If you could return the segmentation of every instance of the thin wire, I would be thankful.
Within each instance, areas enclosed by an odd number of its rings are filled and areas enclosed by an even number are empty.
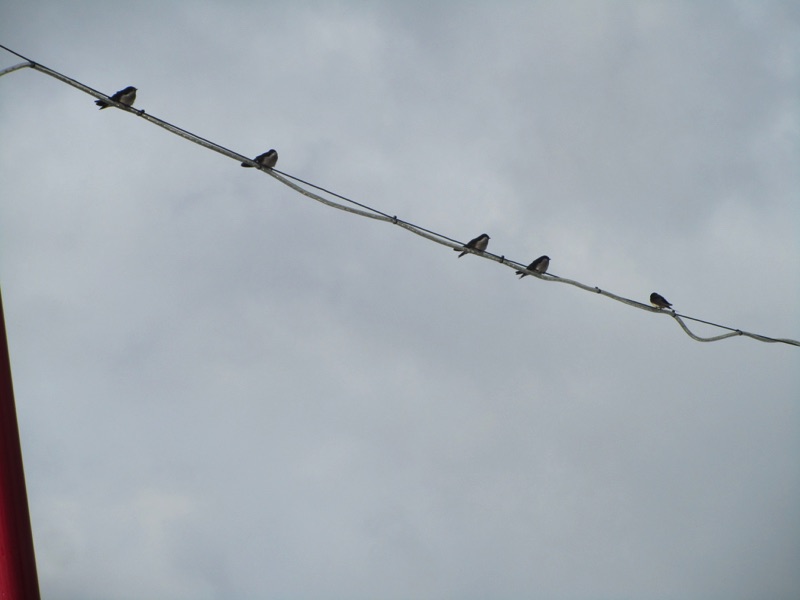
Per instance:
[[[445,235],[401,219],[289,174],[275,169],[263,168],[250,158],[161,119],[148,114],[143,110],[118,103],[96,90],[32,60],[0,44],[1,48],[21,58],[27,62],[0,71],[0,76],[28,67],[53,77],[99,99],[110,102],[114,106],[140,117],[185,139],[236,160],[250,165],[271,176],[290,188],[307,197],[331,207],[364,217],[394,224],[431,241],[459,250],[464,248],[464,244]],[[467,250],[481,257],[494,261],[542,280],[567,284],[601,295],[638,309],[668,315],[675,319],[688,336],[699,342],[711,342],[736,336],[744,336],[767,343],[782,343],[800,347],[800,341],[786,338],[774,338],[737,329],[650,306],[635,300],[614,294],[596,287],[549,273],[543,274],[527,270],[526,265],[491,253]],[[728,333],[712,337],[700,337],[688,328],[683,319],[691,320],[729,331]],[[304,188],[293,182],[298,182],[357,207],[353,208],[327,199]]]
[[[304,180],[292,175],[273,168],[273,171],[299,182],[352,204],[356,205],[390,219],[394,222],[396,220],[400,223],[396,216],[391,216],[383,212],[348,198],[325,188]],[[438,233],[413,224],[403,220],[402,222],[417,229],[431,234],[441,238],[446,239],[456,244],[461,245],[458,241]]]
[[[387,218],[392,219],[393,217],[383,212],[345,197],[322,187],[304,180],[300,178],[274,168],[273,171],[293,180],[316,189],[323,192],[365,209],[373,212]]]

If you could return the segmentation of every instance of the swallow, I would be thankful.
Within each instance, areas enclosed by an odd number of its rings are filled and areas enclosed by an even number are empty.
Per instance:
[[[136,97],[137,87],[129,86],[113,94],[110,99],[121,104],[128,106],[132,106]],[[96,100],[95,104],[99,106],[101,110],[113,105],[104,100]]]
[[[650,303],[659,308],[664,309],[670,309],[673,305],[662,296],[654,291],[650,296]]]
[[[488,243],[490,236],[484,233],[479,236],[471,240],[461,248],[464,248],[464,251],[460,253],[458,259],[468,253],[468,249],[475,250],[481,252],[485,251],[488,245]],[[454,248],[453,251],[459,251],[459,248]]]
[[[278,159],[278,155],[275,149],[271,149],[264,153],[259,155],[252,160],[257,163],[262,167],[271,168],[275,166]],[[242,162],[241,165],[243,167],[250,168],[252,165]]]
[[[546,272],[549,266],[550,259],[547,255],[543,255],[532,262],[526,267],[527,270],[542,274]],[[527,275],[528,273],[521,271],[516,271],[516,274],[520,275],[520,279]]]

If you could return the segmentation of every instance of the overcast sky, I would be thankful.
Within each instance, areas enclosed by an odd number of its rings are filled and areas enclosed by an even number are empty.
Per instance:
[[[98,111],[90,96],[27,68],[0,78],[0,271],[41,588],[46,600],[323,598],[790,599],[800,596],[800,348],[738,337],[706,344],[693,341],[669,317],[632,308],[577,288],[514,275],[509,268],[429,242],[392,225],[353,216],[315,203],[266,176],[115,109]],[[523,263],[548,253],[553,273],[643,301],[658,290],[684,314],[770,336],[800,339],[800,2],[768,2],[134,2],[4,0],[0,5],[0,43],[109,95],[130,84],[139,88],[136,106],[250,157],[276,147],[278,168],[461,241],[489,232],[489,250]],[[21,62],[3,52],[0,69]],[[692,323],[701,336],[724,332]]]

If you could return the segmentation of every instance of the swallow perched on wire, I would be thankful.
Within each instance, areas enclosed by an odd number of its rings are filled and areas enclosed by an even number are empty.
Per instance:
[[[540,274],[544,274],[547,270],[549,266],[550,259],[547,255],[543,255],[531,262],[526,268],[528,271],[532,271]],[[516,272],[516,274],[520,275],[520,279],[529,274],[521,270]]]
[[[136,97],[137,87],[129,86],[111,95],[110,99],[121,104],[128,106],[132,106]],[[114,106],[107,101],[98,99],[94,103],[99,106],[100,110],[112,106]]]
[[[659,308],[664,309],[671,309],[672,305],[671,303],[667,301],[664,297],[654,291],[650,296],[650,303]]]
[[[266,152],[257,156],[253,159],[258,165],[262,167],[271,168],[275,166],[278,159],[278,155],[275,149],[271,149]],[[247,168],[253,166],[242,161],[241,166]]]
[[[459,258],[463,256],[468,253],[468,249],[475,250],[481,252],[485,251],[488,245],[488,242],[490,238],[488,234],[483,233],[479,236],[471,240],[463,246],[464,250],[458,257]],[[459,251],[459,248],[454,248],[453,251]]]

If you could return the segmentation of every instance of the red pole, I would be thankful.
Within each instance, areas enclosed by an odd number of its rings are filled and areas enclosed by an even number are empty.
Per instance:
[[[1,292],[0,295],[0,600],[39,600],[40,597],[21,450],[11,375],[10,363]]]

